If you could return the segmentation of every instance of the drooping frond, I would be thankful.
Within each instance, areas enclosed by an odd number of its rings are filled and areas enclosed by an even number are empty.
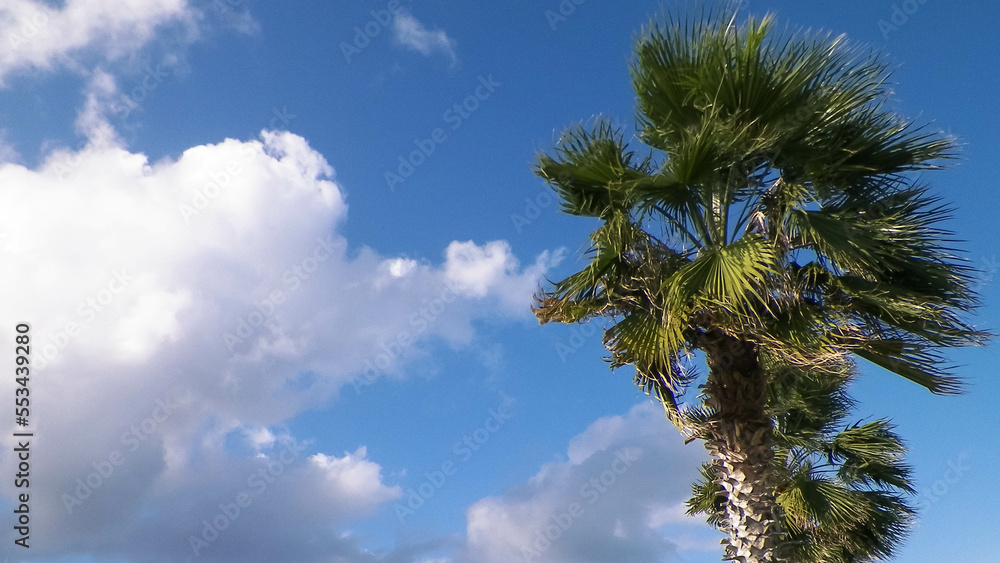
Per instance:
[[[858,563],[891,557],[913,523],[913,509],[906,498],[914,493],[910,470],[904,460],[906,448],[885,420],[842,426],[853,404],[845,390],[852,376],[849,364],[842,364],[843,371],[817,374],[784,364],[773,356],[766,364],[774,379],[769,404],[775,423],[777,450],[774,460],[781,521],[783,556],[792,563]],[[694,484],[688,505],[688,514],[705,514],[710,523],[718,527],[724,524],[722,507],[724,492],[717,482],[714,464],[702,465],[700,479]],[[701,411],[690,418],[704,420],[711,415]]]
[[[635,154],[627,149],[621,130],[615,128],[608,120],[600,119],[590,128],[579,125],[566,130],[555,147],[554,157],[544,152],[539,154],[535,172],[552,186],[558,195],[564,212],[576,216],[606,218],[615,213],[628,212],[632,204],[628,191],[622,188],[623,184],[647,177],[650,165],[648,161],[638,161]]]

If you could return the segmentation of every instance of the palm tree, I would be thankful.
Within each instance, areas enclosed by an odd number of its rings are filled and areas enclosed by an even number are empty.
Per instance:
[[[534,310],[541,322],[577,323],[598,317],[606,319],[604,340],[612,367],[634,366],[636,383],[663,403],[668,418],[691,439],[703,439],[714,461],[713,481],[725,490],[723,529],[728,533],[726,558],[744,563],[773,561],[780,536],[775,453],[779,451],[768,401],[774,375],[766,367],[779,363],[816,373],[839,370],[859,357],[943,395],[961,389],[941,354],[942,348],[979,344],[988,336],[960,319],[978,304],[971,283],[974,272],[950,247],[953,241],[940,224],[950,214],[920,181],[916,173],[937,169],[953,152],[953,140],[919,127],[890,111],[886,66],[876,56],[848,46],[842,37],[774,33],[773,17],[751,18],[737,26],[735,12],[725,11],[696,19],[653,22],[639,38],[630,72],[637,99],[637,141],[646,146],[638,152],[629,146],[622,130],[605,118],[566,130],[552,154],[540,153],[535,171],[557,191],[564,213],[597,219],[584,268],[537,295]],[[708,368],[694,418],[682,395],[698,374],[688,368],[696,353],[704,355]]]
[[[850,364],[843,363],[841,373],[824,370],[818,373],[789,365],[770,365],[765,369],[771,376],[769,408],[773,415],[776,446],[773,462],[778,478],[775,493],[778,510],[777,524],[782,533],[776,554],[793,563],[858,563],[889,558],[904,538],[913,522],[914,511],[907,498],[915,493],[910,481],[910,469],[904,462],[905,447],[888,422],[882,419],[840,428],[854,406],[845,389],[854,375]],[[693,496],[688,502],[689,514],[705,514],[716,528],[724,525],[725,490],[713,479],[718,469],[713,461],[702,465],[701,479],[693,486]]]

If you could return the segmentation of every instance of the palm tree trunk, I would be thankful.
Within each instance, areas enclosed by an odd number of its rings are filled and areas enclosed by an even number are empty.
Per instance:
[[[771,563],[779,560],[775,552],[778,536],[775,520],[777,505],[775,501],[772,462],[774,451],[773,425],[767,411],[767,379],[760,365],[755,343],[740,340],[714,329],[705,336],[705,348],[710,372],[705,388],[706,404],[715,410],[716,415],[705,445],[715,460],[717,482],[727,495],[725,505],[727,540],[726,559],[742,563]]]

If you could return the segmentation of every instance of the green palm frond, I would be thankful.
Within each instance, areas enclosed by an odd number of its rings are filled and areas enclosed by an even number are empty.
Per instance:
[[[705,249],[697,258],[679,270],[670,278],[665,280],[663,289],[671,310],[676,311],[692,310],[705,306],[717,311],[720,315],[751,316],[758,320],[757,309],[767,307],[765,281],[777,268],[777,257],[772,244],[763,237],[745,237],[729,245]]]
[[[649,175],[649,161],[638,161],[634,153],[627,150],[621,129],[615,129],[609,121],[601,118],[590,128],[579,125],[565,131],[556,146],[554,157],[543,152],[539,154],[535,172],[555,189],[560,199],[563,211],[569,214],[587,217],[604,217],[616,211],[628,210],[632,203],[628,198],[629,193],[621,186]]]
[[[876,338],[862,338],[856,339],[850,349],[856,355],[876,365],[916,383],[937,394],[954,394],[960,392],[962,388],[961,381],[952,374],[952,369],[940,353],[920,342],[913,342],[906,339]]]
[[[845,483],[869,485],[886,489],[895,488],[910,494],[916,493],[911,484],[911,474],[909,468],[901,465],[900,461],[905,453],[905,448],[887,420],[882,419],[864,424],[855,424],[838,433],[828,444],[827,456],[829,463],[839,463],[838,478]]]
[[[683,326],[668,315],[664,318],[657,318],[642,310],[635,310],[627,315],[620,321],[606,331],[604,339],[605,346],[619,356],[622,364],[632,364],[642,366],[665,366],[674,361],[684,350],[685,346],[682,332]]]

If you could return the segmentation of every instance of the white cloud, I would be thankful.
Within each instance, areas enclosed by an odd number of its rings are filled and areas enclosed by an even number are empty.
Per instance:
[[[497,496],[480,500],[468,509],[466,546],[456,554],[455,563],[495,563],[528,560],[544,563],[577,563],[679,561],[684,549],[718,549],[718,535],[698,518],[678,517],[677,509],[688,496],[699,465],[706,455],[697,445],[684,446],[680,437],[663,417],[662,409],[647,402],[632,408],[626,415],[601,418],[569,442],[568,459],[547,464],[525,484]]]
[[[424,25],[412,15],[405,11],[396,15],[393,24],[394,39],[398,44],[427,56],[437,52],[448,56],[454,64],[457,58],[454,50],[455,46],[454,40],[448,37],[444,31],[427,29]]]
[[[389,271],[392,276],[397,278],[406,276],[410,272],[418,265],[416,261],[412,260],[402,259],[392,259],[388,262],[389,266]]]
[[[267,427],[258,427],[251,429],[247,429],[244,431],[251,445],[258,451],[270,448],[275,444],[277,438]]]
[[[324,496],[345,511],[352,513],[367,513],[383,502],[401,497],[402,493],[399,487],[387,487],[382,484],[381,467],[377,464],[367,460],[367,449],[363,446],[352,453],[347,453],[341,458],[332,457],[319,453],[312,456],[308,459],[319,476],[318,486],[312,489],[309,494]]]
[[[520,265],[506,241],[494,241],[478,247],[473,241],[458,242],[454,241],[447,246],[444,271],[445,279],[457,289],[471,296],[480,297],[495,294],[511,308],[523,307],[525,295],[530,295],[538,286],[538,281],[545,271],[561,262],[563,258],[563,248],[554,253],[544,252],[537,257],[535,264],[526,268],[519,275]]]
[[[169,24],[177,24],[193,28],[196,16],[186,0],[67,0],[60,8],[39,0],[6,0],[0,4],[0,37],[5,38],[0,44],[0,83],[12,72],[27,70],[49,70],[58,66],[76,67],[78,63],[73,59],[88,48],[105,60],[115,60],[129,56],[152,39],[160,27]]]
[[[32,452],[32,534],[42,538],[39,557],[83,550],[97,559],[183,560],[191,554],[187,539],[250,485],[260,471],[281,471],[211,547],[211,560],[368,561],[356,537],[341,529],[399,494],[398,488],[384,484],[378,460],[369,460],[364,445],[338,458],[271,428],[309,408],[327,403],[397,336],[408,332],[414,354],[436,339],[458,344],[471,340],[475,318],[517,315],[527,318],[531,290],[551,261],[547,255],[521,269],[506,243],[453,243],[441,262],[384,256],[365,246],[352,250],[338,231],[349,210],[330,164],[302,138],[288,132],[263,131],[257,140],[227,140],[190,148],[176,158],[156,161],[122,147],[106,123],[102,101],[115,93],[112,79],[96,74],[77,124],[92,139],[82,150],[54,150],[35,168],[0,162],[0,229],[5,235],[0,251],[3,318],[30,321],[34,342],[33,416],[44,426],[44,447]],[[106,469],[116,450],[125,458],[68,514],[65,502],[89,476]],[[464,287],[417,327],[413,316],[455,282]],[[0,471],[11,473],[15,466],[9,437],[0,449]],[[242,438],[252,451],[240,455],[225,446],[232,435]],[[13,380],[0,380],[0,394],[13,396]],[[168,400],[179,389],[189,399],[179,407]],[[0,341],[13,339],[12,325],[0,326]],[[0,491],[9,500],[14,492],[10,481],[0,484]],[[405,353],[389,371],[399,376]]]

